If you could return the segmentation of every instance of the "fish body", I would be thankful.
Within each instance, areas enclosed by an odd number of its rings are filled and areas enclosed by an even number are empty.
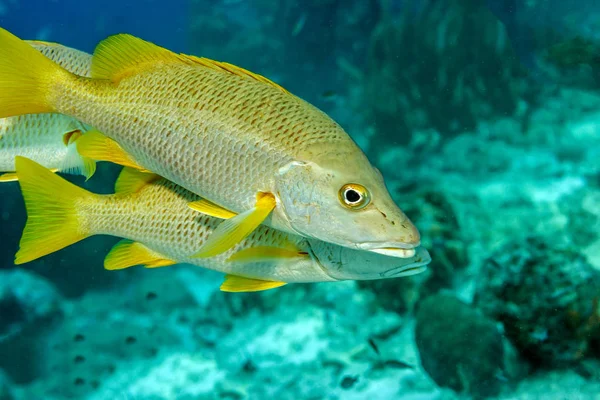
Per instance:
[[[113,36],[98,44],[92,62],[92,80],[67,73],[30,52],[26,52],[19,39],[2,30],[0,38],[0,81],[9,81],[9,88],[18,86],[24,95],[17,99],[0,98],[1,114],[8,115],[41,112],[57,112],[72,116],[98,129],[114,140],[143,168],[156,173],[201,196],[215,205],[239,214],[213,234],[217,239],[207,242],[198,256],[208,257],[228,249],[262,223],[278,229],[344,246],[409,258],[420,243],[419,232],[390,197],[382,177],[343,129],[323,112],[263,77],[229,64],[191,56],[180,55],[128,35]]]
[[[189,201],[197,201],[199,197],[174,183],[150,174],[139,172],[129,168],[124,169],[116,184],[116,193],[112,195],[93,194],[66,181],[33,161],[20,157],[17,160],[17,172],[27,208],[28,219],[15,263],[19,264],[30,261],[92,235],[104,234],[126,238],[126,242],[117,245],[108,257],[105,266],[109,269],[117,269],[139,264],[155,267],[182,262],[203,266],[239,278],[280,283],[334,281],[348,279],[376,279],[407,275],[423,271],[429,260],[428,252],[420,247],[413,258],[401,259],[347,248],[282,232],[265,226],[259,227],[233,248],[214,257],[203,259],[192,257],[196,250],[221,223],[220,219],[197,213],[188,207]],[[63,193],[57,198],[53,198],[51,193]]]
[[[88,128],[76,119],[57,113],[28,114],[0,119],[0,171],[9,173],[0,176],[0,182],[16,180],[14,160],[15,156],[22,156],[32,159],[53,170],[69,173],[82,174],[88,178],[95,172],[95,162],[79,155],[76,148],[76,142]],[[91,64],[91,55],[57,44],[30,40],[29,44],[46,56],[71,72],[89,77]]]

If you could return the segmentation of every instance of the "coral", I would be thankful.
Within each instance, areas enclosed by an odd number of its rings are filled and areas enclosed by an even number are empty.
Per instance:
[[[600,291],[600,275],[572,245],[556,242],[556,237],[531,237],[524,241],[508,243],[485,261],[478,280],[475,301],[487,315],[503,323],[506,334],[524,356],[536,365],[543,367],[562,366],[572,364],[591,354],[591,342],[600,336],[600,318],[598,312],[598,298]]]
[[[0,271],[0,366],[17,383],[28,382],[36,377],[39,369],[39,360],[37,356],[41,339],[52,326],[61,319],[63,313],[62,306],[62,298],[53,286],[42,278],[30,272],[22,270]],[[18,363],[12,362],[18,358]]]
[[[486,317],[469,305],[457,299],[454,295],[441,293],[427,298],[419,304],[416,319],[416,342],[424,369],[441,386],[449,387],[457,391],[467,393],[477,398],[498,395],[504,383],[521,369],[509,349],[509,344],[505,342],[495,322]]]
[[[532,102],[537,98],[539,89],[534,83],[524,81],[525,73],[516,59],[503,27],[487,9],[482,1],[447,0],[437,1],[421,1],[417,11],[404,13],[396,20],[383,17],[371,38],[367,70],[362,81],[363,91],[362,101],[356,106],[366,113],[366,119],[374,124],[380,143],[407,143],[414,130],[432,128],[445,135],[451,135],[475,128],[480,120],[508,115],[515,115],[520,99],[525,98]]]

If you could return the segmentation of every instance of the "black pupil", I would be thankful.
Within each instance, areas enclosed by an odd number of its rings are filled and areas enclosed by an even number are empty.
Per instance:
[[[345,192],[346,200],[351,203],[353,203],[358,202],[361,198],[360,194],[356,191],[351,189]]]

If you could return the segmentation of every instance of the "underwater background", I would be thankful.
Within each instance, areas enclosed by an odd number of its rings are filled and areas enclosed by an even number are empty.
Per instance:
[[[130,33],[170,49],[233,63],[270,78],[329,114],[347,130],[383,174],[394,199],[417,226],[433,260],[426,272],[410,277],[377,281],[295,284],[260,293],[220,293],[221,274],[184,265],[153,269],[103,270],[103,259],[118,238],[95,237],[18,268],[13,263],[26,217],[18,183],[0,183],[0,400],[203,399],[600,399],[600,73],[600,2],[589,0],[171,0],[112,0],[83,2],[75,0],[0,0],[0,26],[22,38],[55,41],[90,53],[101,39],[116,33]],[[110,193],[120,168],[101,162],[97,175],[85,183],[82,177],[67,178],[94,192]]]

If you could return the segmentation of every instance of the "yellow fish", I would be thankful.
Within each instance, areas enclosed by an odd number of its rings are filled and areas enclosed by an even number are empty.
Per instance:
[[[60,114],[27,114],[14,117],[0,119],[0,172],[8,172],[0,176],[0,182],[12,181],[16,180],[14,161],[15,156],[19,155],[30,158],[55,171],[84,175],[88,179],[95,172],[95,162],[89,158],[80,156],[76,148],[76,142],[87,129],[82,123],[70,117]],[[52,43],[36,41],[29,41],[28,43],[49,58],[70,71],[79,75],[90,76],[91,55],[71,48]]]
[[[343,129],[323,112],[265,78],[230,64],[179,54],[126,34],[109,37],[98,45],[92,59],[92,78],[83,78],[64,70],[5,30],[0,30],[0,117],[31,113],[58,112],[74,117],[103,132],[121,146],[131,160],[203,197],[202,201],[190,205],[196,210],[216,216],[232,212],[238,214],[220,225],[195,256],[210,257],[229,249],[263,223],[275,228],[351,248],[376,252],[399,257],[411,257],[420,242],[418,230],[392,200],[381,175]],[[102,152],[102,142],[78,146],[82,154],[114,162],[112,151]]]
[[[227,291],[256,291],[278,287],[290,282],[310,282],[388,278],[411,275],[423,271],[430,260],[427,251],[420,246],[413,257],[402,259],[347,248],[283,232],[261,225],[233,248],[212,258],[200,259],[193,257],[198,245],[202,245],[222,221],[217,218],[197,213],[188,207],[188,202],[199,200],[198,196],[163,178],[126,167],[116,182],[114,195],[96,195],[72,184],[31,160],[17,156],[16,163],[19,180],[26,206],[28,219],[15,261],[18,265],[38,258],[93,235],[105,234],[125,238],[112,249],[105,260],[105,268],[112,270],[141,265],[151,268],[183,262],[201,266],[228,274],[220,289]]]

